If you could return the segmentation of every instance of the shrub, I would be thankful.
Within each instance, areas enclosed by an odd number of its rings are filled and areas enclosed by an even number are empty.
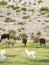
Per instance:
[[[10,36],[10,38],[16,39],[16,35],[13,33],[11,33]]]
[[[26,24],[23,22],[18,22],[18,24],[22,25]]]
[[[11,17],[6,17],[8,18],[5,18],[4,22],[15,22],[15,20],[10,18]]]
[[[41,22],[39,19],[38,22]]]
[[[32,4],[35,5],[36,5],[36,3]]]
[[[41,35],[41,32],[39,31],[38,30],[37,35]]]
[[[24,8],[21,8],[21,10],[26,11],[28,9]]]
[[[45,22],[49,22],[49,20],[44,20]]]
[[[23,27],[20,29],[25,30],[25,28]]]
[[[34,12],[34,9],[32,9],[28,11]]]
[[[8,5],[7,8],[14,8],[14,5]]]
[[[13,6],[13,10],[19,9],[20,7],[19,6],[15,6],[14,8]]]
[[[7,12],[7,15],[10,15],[11,13],[12,12]]]
[[[4,6],[7,5],[7,2],[3,1],[0,1],[0,6]]]
[[[21,30],[22,29],[18,28],[18,32],[21,32]]]
[[[12,34],[16,34],[16,31],[14,30],[8,30],[9,34],[14,33]]]
[[[20,10],[16,10],[16,12],[20,12]]]
[[[24,12],[22,13],[26,15],[26,12]]]
[[[42,3],[43,1],[42,0],[38,0],[38,3]]]
[[[40,10],[40,12],[49,12],[49,8],[47,7],[41,7]]]
[[[20,35],[22,39],[26,39],[28,37],[26,33],[24,33],[20,34]]]
[[[23,19],[28,19],[30,17],[28,16],[23,16]]]
[[[0,17],[3,17],[3,15],[0,15]]]

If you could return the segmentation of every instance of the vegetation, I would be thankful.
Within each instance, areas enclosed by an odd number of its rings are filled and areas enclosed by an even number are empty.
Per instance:
[[[41,32],[39,31],[38,30],[37,35],[41,35]]]
[[[14,33],[12,34],[16,34],[16,31],[14,30],[8,30],[9,34]]]
[[[11,33],[10,36],[10,38],[16,39],[16,35],[13,33]]]
[[[18,22],[18,24],[22,25],[26,24],[23,22]]]
[[[8,5],[7,8],[14,8],[14,5]]]
[[[28,37],[26,33],[24,33],[20,34],[20,35],[22,39],[26,39]]]
[[[47,7],[41,7],[40,10],[40,12],[49,12],[49,8]]]
[[[31,11],[33,14],[34,10],[34,9],[30,9],[32,10],[28,10]]]
[[[43,1],[42,0],[38,0],[38,3],[42,3]]]
[[[20,10],[16,10],[16,12],[20,12]]]
[[[4,6],[7,5],[7,2],[3,1],[0,1],[0,6]]]
[[[26,11],[28,9],[24,8],[21,8],[22,11]]]
[[[4,22],[15,22],[15,20],[10,18],[11,17],[6,17],[8,18],[5,18]]]
[[[12,13],[10,12],[5,13],[8,15],[9,15]]]
[[[28,16],[23,16],[23,19],[28,19],[30,17]]]
[[[45,22],[49,22],[49,20],[44,20]]]
[[[14,8],[13,6],[13,10],[19,9],[20,7],[19,6],[15,6]]]

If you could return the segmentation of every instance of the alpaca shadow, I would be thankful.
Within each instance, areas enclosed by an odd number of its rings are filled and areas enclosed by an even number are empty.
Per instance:
[[[32,60],[35,62],[42,62],[49,63],[49,59],[46,60],[46,59],[42,60]]]

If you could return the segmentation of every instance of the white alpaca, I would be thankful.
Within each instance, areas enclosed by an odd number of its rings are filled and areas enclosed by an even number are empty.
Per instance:
[[[5,50],[0,50],[0,56],[3,61],[6,59],[5,53],[6,54]]]
[[[31,58],[29,59],[34,59],[36,54],[36,52],[34,51],[28,51],[26,48],[25,53]]]

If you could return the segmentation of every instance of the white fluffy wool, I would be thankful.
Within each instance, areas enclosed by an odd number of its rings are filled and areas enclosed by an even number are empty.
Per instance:
[[[34,51],[28,51],[26,48],[25,52],[30,58],[31,59],[35,58],[36,52]]]
[[[6,54],[5,50],[0,50],[0,56],[3,61],[6,59],[5,53]]]

